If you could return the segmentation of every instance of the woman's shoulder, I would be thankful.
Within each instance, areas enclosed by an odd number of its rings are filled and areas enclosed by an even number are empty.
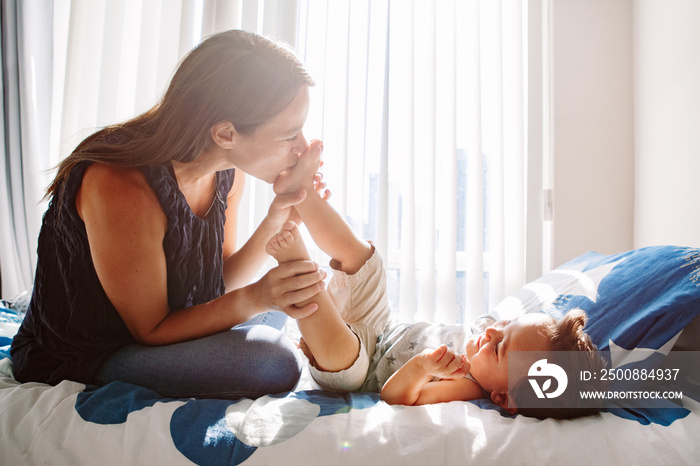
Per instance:
[[[153,191],[143,172],[138,168],[128,167],[124,167],[101,163],[92,163],[87,167],[83,176],[82,189],[86,189],[97,194],[103,193],[111,196],[120,195],[142,195],[154,192]]]
[[[104,207],[118,207],[122,210],[133,210],[141,212],[161,211],[160,205],[154,191],[143,172],[139,168],[123,167],[100,163],[92,163],[85,170],[76,201],[76,205],[79,214],[86,200],[91,204],[96,203]]]

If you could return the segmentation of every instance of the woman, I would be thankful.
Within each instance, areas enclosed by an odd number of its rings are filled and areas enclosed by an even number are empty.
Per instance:
[[[237,326],[274,308],[295,317],[302,317],[315,311],[316,305],[294,307],[322,290],[324,274],[312,261],[297,261],[274,268],[255,283],[249,284],[267,256],[263,247],[294,213],[294,206],[306,198],[306,190],[275,197],[262,224],[241,248],[236,249],[236,224],[246,173],[272,184],[306,150],[320,150],[317,144],[310,148],[301,131],[308,111],[310,78],[296,58],[284,48],[257,35],[241,31],[229,31],[208,38],[182,61],[159,105],[126,123],[107,127],[84,140],[60,166],[46,194],[52,198],[40,232],[35,285],[28,313],[13,343],[12,354],[17,380],[56,383],[65,379],[91,384],[103,384],[117,380],[143,385],[170,397],[254,397],[293,389],[298,380],[301,364],[294,344],[273,327],[258,325]]]

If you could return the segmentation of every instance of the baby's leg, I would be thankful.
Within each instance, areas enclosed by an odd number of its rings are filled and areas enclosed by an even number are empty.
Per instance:
[[[299,305],[303,306],[309,302],[316,302],[319,308],[307,317],[297,320],[298,325],[307,347],[314,357],[316,365],[319,369],[330,372],[336,372],[349,368],[355,361],[359,355],[360,345],[358,338],[345,323],[338,312],[330,296],[325,289],[309,300]],[[281,263],[293,260],[308,259],[309,255],[296,224],[289,222],[284,225],[281,232],[274,236],[267,245],[266,251]]]
[[[367,260],[371,257],[373,249],[369,243],[358,237],[342,216],[336,211],[328,201],[317,194],[314,189],[313,179],[319,168],[322,149],[321,141],[313,141],[306,152],[300,155],[297,165],[281,175],[274,185],[275,193],[280,194],[295,191],[303,187],[307,192],[307,197],[303,202],[295,207],[317,245],[333,259],[332,266],[349,274],[353,274],[358,271]]]

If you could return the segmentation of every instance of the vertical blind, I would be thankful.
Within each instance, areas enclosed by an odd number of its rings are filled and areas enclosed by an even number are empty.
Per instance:
[[[312,94],[312,109],[305,131],[310,138],[320,134],[324,141],[324,175],[333,191],[333,203],[362,235],[373,240],[387,263],[391,305],[400,321],[469,322],[525,282],[526,155],[525,144],[524,18],[522,1],[433,1],[307,0],[300,2],[297,49],[318,83]]]
[[[305,136],[324,140],[324,175],[333,193],[331,201],[361,235],[372,240],[385,259],[389,280],[390,303],[400,321],[469,322],[525,282],[526,244],[540,239],[526,237],[528,160],[526,152],[527,0],[293,0],[54,0],[54,56],[52,146],[43,166],[52,167],[82,139],[104,125],[124,120],[151,107],[162,94],[180,58],[205,36],[225,29],[242,28],[285,40],[294,47],[316,81]],[[239,225],[239,237],[247,238],[266,213],[273,196],[270,186],[253,179],[247,185]]]

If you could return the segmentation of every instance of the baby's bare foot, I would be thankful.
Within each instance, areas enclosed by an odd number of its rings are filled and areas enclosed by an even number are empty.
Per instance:
[[[321,163],[321,156],[323,145],[321,141],[315,140],[310,143],[308,150],[299,155],[297,164],[293,167],[281,173],[273,185],[273,189],[276,194],[285,194],[297,191],[301,188],[309,189],[313,189],[314,179],[319,170]]]
[[[293,222],[289,221],[284,224],[281,231],[272,237],[269,241],[266,247],[266,252],[273,257],[280,263],[296,260],[308,260],[310,256],[306,248],[297,225]]]

